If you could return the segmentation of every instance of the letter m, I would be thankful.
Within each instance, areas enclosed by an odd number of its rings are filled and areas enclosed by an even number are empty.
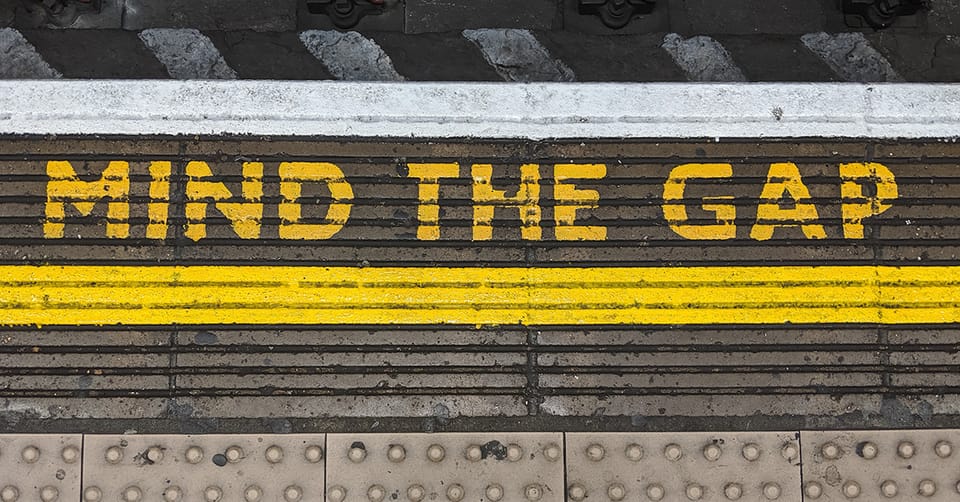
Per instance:
[[[96,203],[106,199],[107,206],[106,236],[112,238],[127,238],[129,234],[129,163],[125,161],[111,161],[98,180],[92,181],[82,181],[69,161],[48,161],[47,166],[48,181],[46,191],[47,198],[45,210],[44,238],[63,238],[66,215],[66,207],[69,203],[83,216],[88,216],[92,213]]]

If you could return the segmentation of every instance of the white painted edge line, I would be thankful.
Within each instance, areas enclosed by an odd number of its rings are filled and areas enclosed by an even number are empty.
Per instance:
[[[960,138],[960,84],[724,84],[678,83],[667,84],[559,83],[516,84],[498,83],[389,83],[254,81],[184,81],[162,80],[132,81],[29,80],[0,82],[0,134],[218,135],[222,134],[378,138],[396,137],[521,139],[569,138],[576,139],[625,138]]]

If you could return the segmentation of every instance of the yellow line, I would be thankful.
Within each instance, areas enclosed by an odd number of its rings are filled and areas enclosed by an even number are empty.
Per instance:
[[[746,324],[813,323],[960,323],[960,267],[686,267],[652,268],[376,268],[261,266],[45,266],[0,266],[0,322],[6,325],[326,324],[468,324],[472,325],[547,324]]]

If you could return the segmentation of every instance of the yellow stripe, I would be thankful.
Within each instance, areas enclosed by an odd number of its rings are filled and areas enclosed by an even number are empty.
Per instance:
[[[0,266],[0,318],[5,325],[325,324],[468,324],[472,325],[545,324],[717,324],[840,323],[951,323],[960,321],[960,267],[689,267],[649,268],[380,268],[257,266],[41,266]]]

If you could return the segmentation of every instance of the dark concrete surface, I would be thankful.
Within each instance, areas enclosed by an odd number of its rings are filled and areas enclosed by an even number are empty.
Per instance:
[[[498,0],[479,2],[472,0],[387,0],[382,15],[365,17],[355,29],[370,31],[397,31],[411,34],[456,31],[471,28],[520,28],[538,30],[562,30],[594,34],[676,32],[686,35],[710,33],[736,35],[787,35],[820,31],[835,32],[848,30],[836,0],[660,0],[652,14],[635,17],[627,26],[619,30],[610,30],[594,16],[581,16],[577,9],[577,0]],[[103,0],[105,6],[99,15],[82,10],[78,17],[70,13],[45,20],[41,12],[20,10],[16,26],[23,29],[40,27],[47,23],[57,27],[137,30],[158,27],[189,27],[205,30],[291,31],[297,29],[334,29],[328,17],[307,12],[305,0]],[[923,33],[960,34],[960,4],[952,0],[932,0],[930,11],[902,19],[895,27]],[[0,27],[9,22],[3,8],[6,3],[0,2]],[[4,0],[11,8],[21,0]]]
[[[369,266],[605,266],[843,264],[956,264],[958,253],[958,145],[945,143],[780,142],[463,142],[204,139],[7,138],[0,141],[0,264],[263,264]],[[0,328],[0,432],[223,432],[561,430],[775,430],[834,428],[932,428],[956,425],[960,391],[956,383],[960,334],[955,325],[888,326],[884,325],[570,326],[185,326]],[[329,160],[340,164],[357,192],[351,222],[333,239],[321,242],[292,242],[275,239],[276,209],[265,210],[264,239],[254,242],[238,240],[215,210],[207,220],[211,240],[196,242],[183,238],[183,193],[173,192],[169,239],[155,242],[139,238],[146,223],[147,161],[158,158],[174,160],[174,186],[182,188],[185,161],[203,159],[236,191],[238,162],[255,159],[267,164],[263,202],[272,208],[277,201],[275,164],[283,160]],[[602,181],[577,185],[602,193],[600,207],[583,211],[583,218],[609,227],[606,242],[521,242],[516,210],[496,213],[494,241],[473,242],[466,232],[471,209],[469,179],[443,185],[444,239],[425,243],[415,239],[417,192],[401,169],[408,159],[461,159],[503,166],[494,182],[501,188],[519,183],[508,167],[521,162],[606,162],[609,175]],[[813,242],[786,231],[773,241],[685,241],[668,229],[658,214],[662,185],[670,167],[688,162],[735,162],[737,177],[718,187],[738,197],[738,224],[751,223],[767,164],[787,159],[798,163],[830,238]],[[103,207],[87,218],[71,218],[66,239],[41,238],[45,199],[45,159],[72,160],[81,176],[95,177],[109,158],[133,162],[131,240],[104,240]],[[864,241],[840,239],[838,162],[868,160],[880,157],[899,177],[897,206],[871,220]],[[691,205],[718,186],[690,185]],[[552,218],[549,190],[544,191],[544,222]]]

